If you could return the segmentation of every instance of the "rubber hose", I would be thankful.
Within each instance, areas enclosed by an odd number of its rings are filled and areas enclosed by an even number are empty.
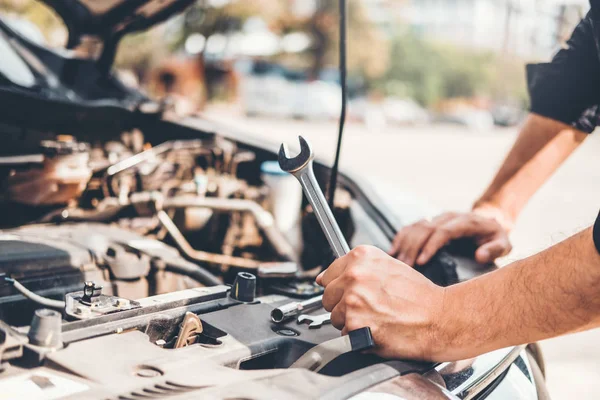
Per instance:
[[[210,272],[205,269],[194,264],[188,263],[174,263],[169,261],[165,261],[164,270],[170,272],[177,274],[186,276],[191,278],[205,286],[214,286],[222,284],[221,280],[214,275]]]
[[[64,310],[65,306],[65,302],[63,301],[50,299],[39,295],[33,292],[26,288],[19,282],[11,278],[6,277],[5,281],[12,284],[14,288],[18,290],[22,295],[31,300],[37,303],[46,307]]]

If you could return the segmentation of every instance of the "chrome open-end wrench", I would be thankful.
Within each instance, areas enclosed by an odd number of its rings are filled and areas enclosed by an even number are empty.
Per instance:
[[[349,252],[349,246],[340,229],[314,175],[313,166],[314,155],[309,144],[303,137],[299,136],[300,152],[296,157],[290,158],[286,144],[282,144],[279,151],[278,161],[281,169],[292,174],[299,181],[321,227],[337,259],[341,257]]]
[[[330,312],[319,315],[314,315],[302,314],[297,317],[297,323],[300,324],[304,323],[308,323],[309,329],[315,329],[319,328],[325,324],[331,323],[331,314]]]

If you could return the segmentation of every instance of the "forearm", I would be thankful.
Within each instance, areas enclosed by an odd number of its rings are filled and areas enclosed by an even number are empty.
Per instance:
[[[579,145],[588,135],[560,122],[537,115],[531,114],[528,118],[511,150],[490,185],[478,201],[474,204],[474,209],[482,214],[497,218],[506,229],[510,229],[520,212],[530,198],[561,164]]]
[[[532,342],[575,331],[600,325],[600,256],[594,246],[590,228],[538,254],[476,279],[446,288],[443,317],[437,330],[441,333],[439,342],[444,344],[444,359],[463,359],[504,347]]]

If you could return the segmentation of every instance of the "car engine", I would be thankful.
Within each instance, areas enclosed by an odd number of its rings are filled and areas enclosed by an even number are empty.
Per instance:
[[[339,332],[327,324],[316,327],[289,321],[273,322],[269,316],[277,306],[295,304],[323,293],[313,279],[334,257],[308,206],[303,206],[298,184],[277,168],[276,162],[216,135],[200,139],[171,140],[151,146],[138,129],[122,134],[118,140],[84,142],[67,135],[28,134],[25,141],[12,141],[11,153],[0,157],[2,180],[0,254],[0,389],[27,398],[46,398],[48,387],[68,396],[86,392],[85,398],[143,399],[177,396],[213,386],[198,380],[197,370],[211,371],[209,380],[225,381],[236,399],[241,395],[239,381],[250,380],[267,399],[285,392],[289,366],[313,347],[339,337]],[[328,363],[322,374],[341,376],[379,362],[376,357],[350,353]],[[340,190],[335,214],[348,238],[355,232],[350,214],[351,194]],[[302,375],[307,370],[293,369],[300,379],[314,379]],[[239,370],[256,370],[256,374],[238,375]],[[295,390],[297,398],[307,395],[306,390]],[[256,383],[257,376],[270,382]]]
[[[238,171],[257,160],[255,154],[247,150],[239,150],[233,142],[224,139],[168,141],[153,147],[145,142],[140,131],[123,134],[121,141],[89,144],[64,135],[40,141],[39,153],[2,157],[2,168],[4,177],[2,229],[0,236],[0,261],[6,284],[0,290],[0,317],[12,325],[28,324],[37,303],[17,289],[22,287],[48,299],[61,300],[68,293],[81,290],[85,282],[93,282],[104,295],[130,299],[137,299],[182,289],[232,283],[239,272],[249,272],[256,276],[260,293],[280,293],[308,297],[319,292],[319,288],[311,283],[317,270],[306,271],[298,267],[298,233],[290,229],[285,236],[270,210],[300,216],[300,193],[296,193],[297,201],[282,199],[298,209],[281,210],[286,204],[270,204],[278,198],[270,195],[271,188],[255,177],[256,184],[238,176]],[[76,307],[70,318],[83,319],[90,315]]]

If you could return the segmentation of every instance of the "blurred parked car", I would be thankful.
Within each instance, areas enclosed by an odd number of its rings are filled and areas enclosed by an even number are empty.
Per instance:
[[[313,120],[337,118],[341,106],[340,87],[334,83],[317,80],[309,81],[304,73],[287,69],[281,65],[263,62],[256,62],[252,67],[249,74],[244,77],[242,84],[242,103],[245,113],[249,116],[263,116],[287,118],[296,118]]]
[[[452,123],[462,125],[472,130],[483,131],[492,129],[494,126],[494,119],[492,115],[489,111],[466,104],[463,104],[458,106],[447,109],[438,114],[435,119],[437,122]]]
[[[377,101],[371,100],[365,97],[359,97],[349,102],[349,119],[363,123],[370,129],[376,129],[381,128],[389,124],[394,125],[416,125],[428,123],[430,119],[429,113],[412,99],[402,99],[394,97],[390,97],[386,98],[382,101]]]
[[[388,123],[399,125],[415,125],[427,123],[430,119],[428,112],[412,99],[402,99],[394,97],[388,97],[383,101],[382,108],[385,117]]]
[[[491,113],[493,117],[495,124],[499,126],[506,126],[508,127],[518,125],[524,118],[526,114],[524,108],[515,105],[505,104],[497,104],[492,108]]]

